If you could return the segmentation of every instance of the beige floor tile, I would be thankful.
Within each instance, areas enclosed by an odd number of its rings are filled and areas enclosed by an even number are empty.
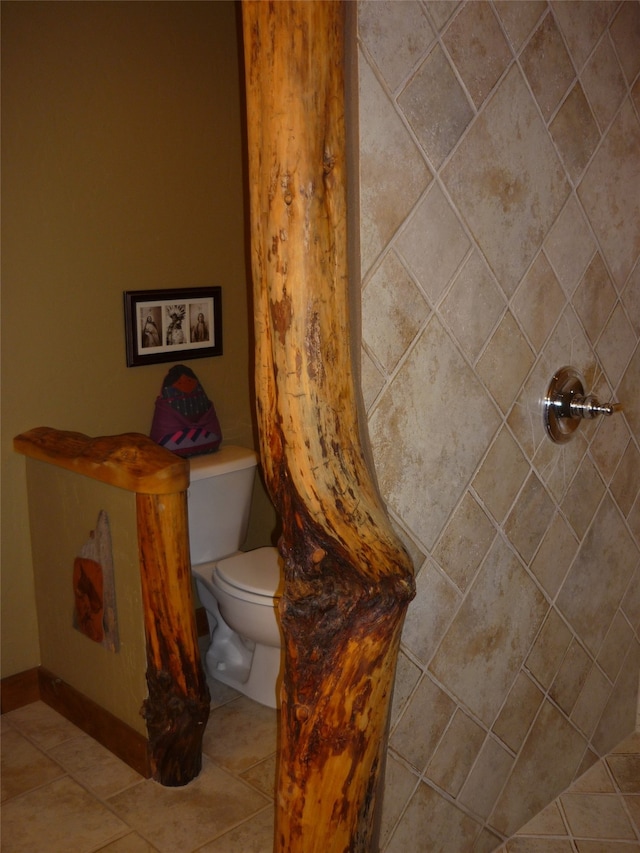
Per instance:
[[[276,767],[277,761],[277,757],[275,754],[250,768],[241,774],[241,777],[258,789],[267,796],[271,798],[275,798]]]
[[[605,765],[603,761],[599,761],[586,771],[571,787],[572,793],[614,793],[615,789]]]
[[[101,848],[95,853],[158,853],[157,849],[147,841],[134,832],[127,835]]]
[[[34,788],[39,787],[63,775],[63,769],[17,731],[13,729],[8,729],[3,732],[2,738],[1,771],[1,798],[2,802]]]
[[[632,734],[611,750],[611,754],[636,754],[640,753],[640,729]]]
[[[197,853],[266,853],[273,849],[274,835],[274,810],[270,808],[261,812],[239,826],[201,848]]]
[[[80,783],[94,792],[101,798],[107,798],[143,779],[139,774],[86,734],[79,737],[68,740],[49,751],[49,755]]]
[[[48,749],[71,738],[79,736],[82,731],[49,706],[40,700],[10,712],[6,715],[11,724],[44,750]]]
[[[597,794],[569,793],[561,796],[560,800],[572,833],[576,838],[599,839],[636,840],[636,835],[620,799],[614,795],[604,794]]]
[[[640,754],[618,754],[607,757],[607,763],[619,789],[622,793],[629,794],[640,794]]]
[[[623,799],[625,805],[637,832],[640,838],[640,795],[632,795],[630,796],[624,796]]]
[[[66,776],[35,790],[4,803],[2,811],[2,853],[72,853],[89,853],[126,832],[129,827],[73,780]]]
[[[566,839],[516,837],[507,843],[506,848],[506,853],[575,853],[570,840]]]
[[[536,816],[502,847],[494,853],[640,853],[640,795],[630,794],[623,796],[616,792],[608,765],[609,760],[618,761],[619,773],[625,784],[632,785],[636,770],[635,760],[640,743],[637,732],[614,749],[606,759],[598,762],[579,778],[569,790]]]
[[[189,853],[228,830],[234,827],[268,805],[268,799],[215,765],[204,756],[202,773],[186,787],[170,788],[161,786],[151,780],[146,780],[110,798],[107,802],[127,824],[146,838],[162,853]]]
[[[407,811],[409,818],[401,821],[392,834],[387,849],[388,853],[406,853],[417,850],[416,842],[419,838],[421,851],[443,851],[464,851],[473,849],[473,844],[481,829],[481,825],[448,801],[438,796],[436,791],[424,783],[420,783],[410,801]]]
[[[185,788],[165,788],[141,777],[42,702],[2,717],[3,853],[181,853],[266,853],[272,849],[274,828],[273,804],[276,761],[277,713],[241,697],[227,696],[212,712],[207,729],[207,750],[232,769],[229,773],[205,755],[202,774]],[[640,853],[640,793],[630,793],[637,790],[640,736],[636,733],[617,746],[605,760],[598,761],[564,794],[534,818],[501,848],[499,853]],[[446,829],[448,840],[453,828],[457,846],[469,826],[457,826],[448,813]],[[492,850],[497,839],[477,850]],[[613,777],[623,795],[614,792]],[[392,841],[402,846],[401,835]]]
[[[556,801],[550,804],[524,826],[520,831],[521,835],[544,836],[561,836],[566,835],[566,827]]]
[[[217,764],[233,772],[242,772],[275,752],[277,747],[277,711],[253,702],[245,697],[241,697],[213,711],[210,716],[203,741],[203,751]]]

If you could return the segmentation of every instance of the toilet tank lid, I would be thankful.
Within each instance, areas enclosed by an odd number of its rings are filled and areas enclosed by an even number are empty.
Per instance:
[[[225,445],[215,452],[189,458],[190,468],[190,481],[212,477],[256,466],[258,455],[251,449],[233,445]]]
[[[239,589],[270,597],[277,597],[280,592],[282,576],[278,551],[273,547],[262,547],[246,552],[241,552],[218,561],[215,570],[227,583]]]

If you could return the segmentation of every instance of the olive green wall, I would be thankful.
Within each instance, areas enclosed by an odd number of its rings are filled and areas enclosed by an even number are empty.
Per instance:
[[[26,493],[25,459],[12,451],[13,435],[43,425],[95,435],[149,430],[154,401],[169,364],[126,368],[122,299],[124,290],[222,285],[224,356],[189,362],[215,403],[226,442],[253,444],[243,185],[243,162],[236,6],[231,2],[159,2],[129,3],[2,2],[2,677],[39,665],[40,659]],[[270,519],[268,504],[263,497],[249,538],[259,545]]]
[[[38,522],[33,531],[32,549],[42,666],[138,732],[147,737],[147,728],[139,710],[147,696],[144,616],[138,555],[136,494],[44,462],[28,459],[26,463],[30,513]],[[105,511],[110,538],[119,646],[117,653],[106,648],[73,627],[72,615],[75,609],[74,587],[72,581],[75,558],[94,535],[100,511]]]

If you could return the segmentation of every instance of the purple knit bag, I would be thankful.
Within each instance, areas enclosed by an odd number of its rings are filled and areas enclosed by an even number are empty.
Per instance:
[[[164,380],[160,395],[156,400],[150,435],[151,439],[172,452],[185,457],[213,452],[218,449],[222,439],[221,429],[213,404],[209,399],[193,371],[183,365],[176,365],[169,370]]]

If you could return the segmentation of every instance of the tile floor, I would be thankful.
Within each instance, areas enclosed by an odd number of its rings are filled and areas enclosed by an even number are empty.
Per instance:
[[[187,787],[169,789],[142,777],[40,700],[1,716],[2,798],[1,833],[1,853],[200,853],[266,853],[273,849],[273,797],[277,730],[276,711],[263,707],[219,684],[212,685],[212,710],[204,741],[203,772]]]
[[[627,738],[606,757],[595,764],[563,794],[536,816],[496,853],[640,853],[640,731]]]
[[[271,853],[273,833],[273,787],[276,747],[276,712],[261,706],[219,685],[215,685],[212,712],[204,741],[204,766],[200,777],[184,789],[168,789],[144,779],[44,703],[39,701],[1,716],[2,760],[2,853],[184,853]],[[588,771],[572,788],[544,810],[499,851],[509,853],[640,853],[640,733],[636,733]]]

